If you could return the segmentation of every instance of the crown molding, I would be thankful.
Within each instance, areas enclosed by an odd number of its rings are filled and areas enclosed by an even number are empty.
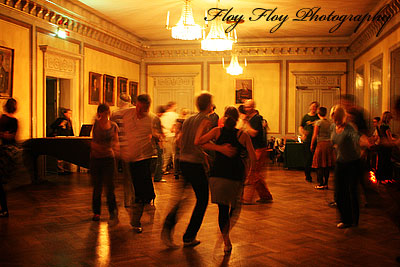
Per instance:
[[[237,47],[233,50],[240,56],[264,57],[285,56],[325,56],[330,57],[339,56],[347,58],[352,56],[352,55],[347,46],[322,46],[324,45],[314,46],[310,45],[306,46],[287,46],[276,45],[274,46],[245,46]],[[200,47],[189,47],[185,48],[181,47],[167,47],[161,48],[151,48],[145,49],[145,59],[156,58],[177,58],[210,57],[230,56],[232,51],[224,51],[218,52],[201,50]]]
[[[30,0],[20,1],[22,0],[0,0],[0,6],[14,10],[47,22],[53,25],[89,38],[136,56],[143,57],[143,50],[141,46],[141,42],[136,39],[133,35],[112,23],[105,20],[75,4],[67,0],[56,0],[62,4],[68,7],[68,9],[49,1],[39,0],[34,1]],[[68,10],[76,10],[82,13],[81,15]],[[96,24],[89,22],[91,20],[96,20],[100,22]],[[85,16],[90,20],[84,20]]]
[[[386,16],[390,16],[390,20],[383,30],[382,29],[384,22],[381,20],[373,20],[363,29],[359,35],[357,35],[349,45],[349,49],[357,57],[361,54],[372,45],[377,42],[381,40],[398,27],[400,22],[400,19],[398,15],[400,11],[400,0],[389,0],[381,6],[382,10],[379,14]]]

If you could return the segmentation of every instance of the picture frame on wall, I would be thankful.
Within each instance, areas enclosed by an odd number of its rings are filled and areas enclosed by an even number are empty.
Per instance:
[[[93,105],[97,105],[100,104],[101,100],[101,74],[92,72],[89,72],[89,104]]]
[[[13,74],[14,54],[14,49],[9,48],[1,46],[0,47],[0,98],[8,98],[12,97],[13,90]]]
[[[254,97],[253,79],[251,78],[237,78],[239,79],[235,79],[235,103],[238,104],[243,104],[246,100],[255,98]]]
[[[131,103],[135,105],[136,105],[136,103],[138,95],[138,82],[130,81],[129,84],[129,94],[131,98]]]
[[[114,85],[115,77],[113,76],[108,75],[104,74],[103,79],[103,102],[109,105],[110,106],[114,106],[115,104],[114,90],[115,86]]]
[[[128,90],[127,92],[128,84],[128,79],[123,77],[118,77],[117,80],[117,103],[119,103],[119,99],[121,94],[129,94]]]

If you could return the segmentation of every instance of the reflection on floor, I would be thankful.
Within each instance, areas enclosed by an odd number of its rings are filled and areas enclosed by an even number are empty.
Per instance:
[[[110,228],[107,223],[108,216],[104,199],[101,222],[91,222],[91,189],[89,176],[85,174],[76,174],[69,176],[47,177],[50,181],[40,185],[29,185],[11,190],[8,194],[10,218],[0,218],[0,265],[37,266],[43,265],[60,266],[239,266],[394,266],[396,256],[400,255],[400,240],[398,231],[387,217],[383,209],[378,207],[361,208],[360,227],[343,230],[336,229],[337,218],[335,209],[327,205],[333,198],[332,186],[330,190],[316,191],[314,185],[305,182],[301,171],[285,170],[276,166],[270,166],[267,171],[267,181],[274,198],[274,203],[243,206],[240,218],[230,234],[233,245],[232,256],[224,258],[217,222],[217,206],[210,203],[198,236],[202,243],[194,248],[167,249],[160,240],[161,226],[178,181],[171,176],[166,177],[167,183],[155,183],[156,195],[155,207],[148,207],[143,217],[143,234],[133,233],[129,224],[129,216],[122,203],[123,197],[122,180],[117,181],[117,197],[120,214],[120,224]],[[175,243],[182,244],[182,234],[188,222],[194,203],[193,194],[189,193],[189,202],[182,212],[182,217],[175,231]]]

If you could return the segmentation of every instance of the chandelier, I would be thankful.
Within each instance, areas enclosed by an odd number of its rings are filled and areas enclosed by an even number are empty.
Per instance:
[[[234,75],[239,75],[243,73],[243,69],[240,65],[238,61],[238,57],[236,53],[232,53],[231,60],[229,65],[226,69],[226,72],[231,75],[236,76]],[[222,58],[223,68],[224,66],[224,58]],[[247,66],[247,59],[245,59],[245,66]]]
[[[201,49],[209,51],[219,51],[232,50],[232,45],[237,42],[237,37],[236,30],[234,30],[234,38],[231,30],[228,35],[226,34],[219,16],[212,20],[210,24],[211,24],[209,33],[204,39],[204,31],[203,34],[203,39],[201,42]]]
[[[194,40],[202,38],[202,28],[195,23],[194,19],[191,5],[189,0],[184,0],[184,4],[182,8],[182,13],[180,19],[176,25],[169,29],[169,10],[167,14],[166,28],[171,30],[173,39],[188,40]]]

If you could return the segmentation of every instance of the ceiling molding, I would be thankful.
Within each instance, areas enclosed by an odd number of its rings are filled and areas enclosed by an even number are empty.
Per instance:
[[[368,25],[353,41],[349,46],[349,49],[357,56],[362,53],[365,49],[371,45],[371,44],[383,39],[386,35],[386,33],[391,32],[394,26],[399,19],[400,7],[400,0],[392,0],[382,7],[380,14],[384,16],[390,16],[390,21],[392,25],[386,25],[385,30],[382,30],[384,24],[383,20],[375,20],[371,21]]]
[[[102,29],[95,25],[83,22],[77,19],[74,19],[67,15],[58,12],[41,4],[38,4],[36,1],[28,0],[23,1],[19,0],[0,0],[0,6],[4,6],[11,9],[16,10],[45,21],[56,26],[92,39],[134,55],[142,57],[143,53],[141,46],[130,40],[123,39],[117,36],[113,33],[110,33]],[[117,26],[113,25],[114,29]]]
[[[236,47],[234,50],[241,56],[267,57],[274,56],[336,56],[351,57],[352,55],[347,46],[274,46],[262,46],[258,47],[252,46],[247,47]],[[156,49],[154,48],[145,50],[145,58],[181,58],[204,57],[211,57],[215,56],[218,57],[231,55],[231,51],[226,51],[218,52],[201,50],[200,47],[182,48],[175,48],[167,47]]]

